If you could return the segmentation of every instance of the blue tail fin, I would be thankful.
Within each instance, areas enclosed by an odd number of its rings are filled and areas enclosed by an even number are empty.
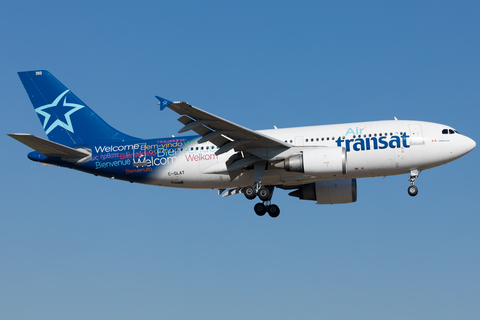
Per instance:
[[[106,141],[131,140],[136,138],[124,134],[110,126],[96,114],[83,102],[48,71],[36,71],[18,72],[20,78],[48,137],[52,141],[65,145],[79,145],[101,141]]]

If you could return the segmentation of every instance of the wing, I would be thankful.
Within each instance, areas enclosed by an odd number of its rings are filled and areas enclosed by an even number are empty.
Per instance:
[[[288,143],[249,129],[224,119],[183,102],[174,102],[155,96],[160,101],[161,111],[167,107],[182,116],[178,120],[185,126],[177,132],[181,133],[192,130],[203,137],[197,142],[201,143],[209,141],[214,144],[219,148],[216,152],[216,156],[233,149],[236,151],[243,151],[254,148],[283,148],[287,149],[293,146]]]

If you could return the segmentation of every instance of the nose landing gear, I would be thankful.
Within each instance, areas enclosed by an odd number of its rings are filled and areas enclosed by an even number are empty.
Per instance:
[[[414,185],[412,185],[408,187],[408,194],[411,196],[416,196],[418,193],[418,188]]]
[[[410,178],[409,180],[411,184],[410,185],[407,190],[409,195],[412,196],[412,197],[417,195],[418,193],[418,189],[415,185],[416,178],[419,176],[420,172],[417,170],[412,170],[410,173]]]
[[[255,204],[254,209],[255,213],[259,216],[264,216],[268,211],[268,215],[273,218],[278,217],[280,213],[280,210],[278,206],[274,204],[271,204],[271,199],[273,194],[274,186],[269,186],[261,187],[259,183],[251,187],[246,187],[243,191],[247,199],[252,200],[257,196],[262,202]]]

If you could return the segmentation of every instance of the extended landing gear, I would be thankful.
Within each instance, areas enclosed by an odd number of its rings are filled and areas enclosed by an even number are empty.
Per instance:
[[[254,207],[254,209],[255,213],[259,216],[263,216],[267,211],[267,207],[262,203],[257,203]]]
[[[257,195],[255,188],[251,187],[246,187],[244,190],[244,194],[247,199],[251,200],[255,199],[255,198]]]
[[[274,204],[271,204],[271,200],[273,192],[274,187],[272,186],[260,187],[258,183],[257,185],[250,187],[246,187],[243,191],[247,199],[252,200],[257,196],[264,203],[257,203],[254,207],[255,213],[259,216],[264,216],[268,211],[269,216],[273,218],[278,217],[280,210],[278,206]]]
[[[261,216],[266,215],[264,214],[268,212],[269,216],[273,218],[277,218],[280,213],[280,210],[278,206],[274,204],[266,205],[263,203],[257,203],[254,207],[254,209],[255,213],[259,216]],[[267,203],[269,202],[268,200]]]
[[[275,218],[279,216],[280,212],[280,210],[278,206],[274,204],[267,206],[267,210],[270,217]]]
[[[254,186],[255,187],[246,187],[244,190],[245,197],[250,200],[254,200],[257,195],[261,201],[267,201],[271,199],[272,193],[267,187],[262,187],[258,188]]]
[[[412,196],[412,197],[417,195],[418,193],[418,189],[415,185],[416,178],[418,177],[420,172],[417,170],[412,170],[410,173],[410,178],[409,180],[411,184],[410,185],[407,190],[409,195]]]
[[[418,192],[418,188],[414,185],[412,185],[408,187],[408,194],[411,196],[416,196]]]

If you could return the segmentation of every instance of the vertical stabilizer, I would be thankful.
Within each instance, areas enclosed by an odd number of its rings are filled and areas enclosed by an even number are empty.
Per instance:
[[[95,113],[91,109],[49,72],[44,70],[38,70],[18,73],[49,140],[65,145],[79,145],[101,141],[109,141],[130,140],[135,138],[122,133],[109,125]]]

